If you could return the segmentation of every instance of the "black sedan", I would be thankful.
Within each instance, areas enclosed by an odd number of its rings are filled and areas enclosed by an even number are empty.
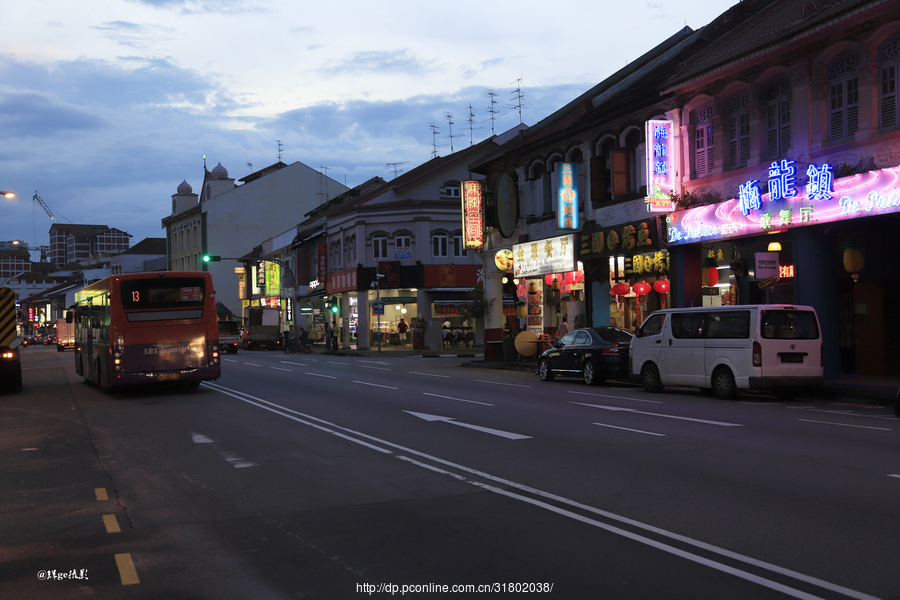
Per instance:
[[[567,334],[539,356],[538,373],[543,381],[552,381],[555,376],[580,376],[589,385],[598,385],[607,378],[622,379],[629,379],[629,351],[633,334],[626,330],[609,326],[580,329]]]

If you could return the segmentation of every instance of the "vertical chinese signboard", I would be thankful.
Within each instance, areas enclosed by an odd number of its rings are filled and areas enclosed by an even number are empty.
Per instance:
[[[265,297],[281,297],[281,279],[280,266],[276,263],[267,261],[264,263],[265,273]]]
[[[558,219],[558,229],[577,230],[579,226],[577,173],[577,165],[573,163],[557,163],[558,188],[558,205],[557,209]]]
[[[649,184],[647,192],[647,204],[649,212],[674,210],[671,196],[674,192],[674,181],[673,150],[674,146],[673,131],[674,125],[672,121],[662,120],[650,120],[646,122],[647,158],[647,173]]]
[[[317,280],[321,283],[325,282],[328,270],[327,251],[328,251],[327,242],[319,242],[317,245]]]
[[[478,250],[484,247],[483,232],[484,228],[483,217],[483,201],[481,185],[479,181],[468,180],[462,182],[463,206],[463,242],[466,249]]]

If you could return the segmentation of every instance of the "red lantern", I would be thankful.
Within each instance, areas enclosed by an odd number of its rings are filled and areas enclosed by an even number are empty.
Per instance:
[[[663,294],[669,292],[671,287],[670,280],[665,280],[661,279],[656,281],[653,285],[653,289],[659,293]]]
[[[650,284],[644,281],[636,283],[633,287],[634,292],[639,295],[644,295],[650,292],[651,288]]]
[[[574,283],[581,283],[584,279],[584,275],[583,271],[577,270],[573,272],[573,279]]]
[[[630,293],[631,287],[626,283],[622,282],[614,285],[611,290],[611,293],[618,296],[624,296]]]

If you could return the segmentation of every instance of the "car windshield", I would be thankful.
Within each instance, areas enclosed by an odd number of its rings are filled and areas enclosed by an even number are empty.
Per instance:
[[[610,328],[594,328],[593,331],[605,341],[612,344],[621,343],[630,343],[634,335],[625,330]]]

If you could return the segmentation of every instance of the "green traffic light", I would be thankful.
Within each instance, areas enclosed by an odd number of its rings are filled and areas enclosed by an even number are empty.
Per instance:
[[[332,305],[330,308],[332,313],[337,313],[339,309],[340,308],[336,305]]]

